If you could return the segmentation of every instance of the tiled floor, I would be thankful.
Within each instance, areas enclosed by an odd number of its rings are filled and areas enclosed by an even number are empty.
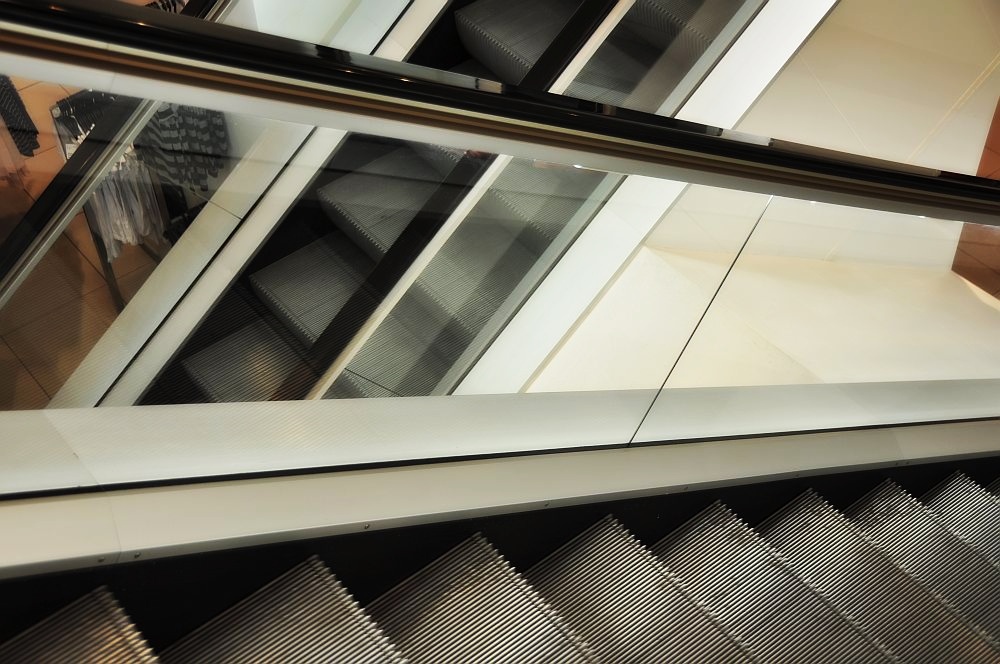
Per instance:
[[[115,319],[117,314],[86,219],[81,214],[76,217],[0,314],[0,410],[36,408],[44,407]],[[14,82],[39,132],[40,148],[27,160],[22,192],[12,188],[0,189],[0,240],[64,164],[64,160],[58,147],[49,108],[73,91],[62,86],[14,78]],[[124,297],[127,301],[138,289],[155,266],[153,259],[140,247],[125,246],[112,265]]]

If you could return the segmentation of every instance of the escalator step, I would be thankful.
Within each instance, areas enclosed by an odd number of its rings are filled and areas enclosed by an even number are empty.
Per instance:
[[[225,663],[272,661],[319,662],[347,661],[354,662],[400,662],[404,660],[346,590],[318,558],[312,557],[284,574],[199,628],[163,653],[162,657],[165,662],[202,662]]]
[[[183,360],[182,365],[195,383],[214,402],[243,402],[267,400],[278,391],[285,379],[300,361],[300,357],[280,334],[264,319],[258,319],[246,325],[226,337]]]
[[[435,350],[415,335],[394,316],[390,315],[378,327],[347,367],[347,371],[398,396],[418,396],[430,394],[448,368],[448,362],[436,354]],[[346,385],[338,385],[344,376],[340,376],[324,398],[332,398],[341,391],[351,389]]]
[[[963,474],[956,473],[930,491],[923,499],[924,504],[936,514],[937,519],[995,565],[1000,565],[1000,499]]]
[[[499,81],[510,84],[517,84],[537,61],[566,24],[579,4],[577,0],[479,0],[458,10],[454,14],[460,40],[470,55],[495,74]]]
[[[537,163],[515,158],[503,171],[489,190],[489,195],[497,199],[505,211],[497,214],[525,246],[537,255],[541,254],[566,225],[583,203],[588,199],[603,177],[603,173],[556,164]]]
[[[647,43],[628,27],[624,19],[609,36],[566,90],[564,95],[621,107],[629,95],[649,72],[660,55],[660,50]],[[638,109],[652,112],[658,109]],[[667,89],[663,94],[669,94]]]
[[[323,398],[386,398],[398,396],[388,389],[362,377],[349,370],[345,370],[337,379]]]
[[[995,495],[1000,496],[1000,478],[998,478],[987,486],[987,490],[991,493]]]
[[[713,0],[709,3],[702,0],[638,0],[622,22],[636,32],[646,41],[659,50],[664,51],[680,40],[688,41],[701,52],[708,48],[713,38],[740,4],[737,0]]]
[[[801,577],[820,589],[831,605],[854,620],[870,636],[904,661],[917,662],[1000,662],[1000,652],[928,590],[886,556],[856,527],[815,493],[810,491],[801,495],[764,522],[759,529],[768,542],[778,550],[786,564]]]
[[[358,171],[348,174],[319,189],[317,193],[321,205],[337,226],[373,259],[378,260],[384,255],[419,211],[426,209],[429,200],[440,184],[440,178],[434,169],[410,148],[403,146],[375,160]]]
[[[525,574],[543,598],[550,603],[570,627],[590,644],[603,662],[728,662],[751,661],[742,646],[727,634],[679,585],[671,573],[615,519],[606,517],[547,557]]]
[[[692,596],[709,610],[724,628],[745,644],[753,655],[764,661],[785,662],[797,661],[810,662],[830,661],[875,662],[891,661],[891,656],[873,642],[847,617],[832,607],[815,586],[804,582],[787,567],[780,556],[725,506],[717,501],[652,547],[653,551],[680,580]]]
[[[349,298],[364,282],[364,275],[370,267],[370,261],[352,247],[337,246],[337,236],[330,234],[311,243],[251,275],[250,281],[255,291],[268,307],[307,347],[313,344],[334,318]]]
[[[410,662],[583,662],[596,661],[588,647],[566,627],[556,614],[482,536],[474,535],[372,603],[367,610]]]
[[[417,287],[433,304],[466,330],[466,337],[471,338],[496,310],[522,279],[537,259],[537,255],[529,250],[492,218],[477,217],[474,211],[452,235],[416,281]]]
[[[997,602],[1000,592],[1000,570],[942,524],[932,512],[894,482],[886,480],[851,506],[846,513],[856,526],[902,568],[941,597],[969,622],[976,625],[992,637],[995,645],[1000,649],[1000,613]]]
[[[0,662],[7,664],[54,662],[153,662],[159,661],[142,636],[108,590],[102,587],[82,597],[0,646]]]
[[[417,142],[408,142],[407,146],[434,168],[438,175],[443,178],[449,175],[465,154],[464,150],[434,144]]]

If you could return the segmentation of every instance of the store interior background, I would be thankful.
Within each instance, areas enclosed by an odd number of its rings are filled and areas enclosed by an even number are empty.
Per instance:
[[[691,187],[525,386],[526,391],[656,388],[669,374],[668,387],[682,387],[994,377],[1000,374],[1000,356],[991,331],[1000,324],[1000,251],[993,230],[963,225],[960,220],[932,220],[795,201],[767,200],[759,195]],[[957,172],[993,176],[987,143],[1000,95],[1000,6],[983,0],[888,2],[842,0],[735,128],[739,130],[852,153]],[[0,315],[0,409],[44,408],[118,315],[84,218],[78,215]],[[39,147],[19,175],[2,183],[0,235],[4,235],[64,163],[52,126],[51,105],[76,90],[64,83],[13,80],[39,130]],[[129,300],[157,265],[153,256],[140,247],[126,246],[112,265],[124,296]],[[685,341],[762,211],[765,215],[679,363]],[[240,2],[239,17],[248,26],[267,31],[276,18],[273,2]],[[311,40],[338,45],[334,35],[352,33],[342,23]],[[357,21],[369,21],[362,8],[376,3],[359,3]]]

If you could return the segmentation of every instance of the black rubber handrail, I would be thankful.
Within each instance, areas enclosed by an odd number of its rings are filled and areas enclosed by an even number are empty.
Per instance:
[[[981,223],[1000,224],[1000,182],[970,176],[879,161],[789,144],[760,140],[731,140],[717,128],[511,86],[481,84],[477,79],[173,15],[153,12],[105,0],[57,0],[40,4],[33,0],[0,0],[0,20],[34,29],[99,40],[116,47],[130,47],[145,51],[105,61],[108,49],[88,52],[94,64],[148,76],[328,108],[351,95],[378,95],[397,104],[379,117],[409,118],[390,114],[403,105],[426,104],[450,111],[447,122],[456,123],[475,114],[479,123],[524,127],[527,141],[558,130],[602,139],[589,144],[594,151],[611,150],[619,144],[632,150],[612,153],[638,161],[658,161],[760,182],[788,182],[800,192],[809,188],[906,204],[912,208],[968,213]],[[0,49],[78,63],[82,53],[67,53],[64,46],[52,47],[44,38],[1,33]],[[174,64],[168,72],[162,65],[163,55],[188,59],[197,65]],[[477,132],[508,137],[499,130],[477,126]],[[639,143],[646,153],[636,152],[634,145]],[[584,139],[573,145],[589,146]],[[313,84],[338,88],[324,90]]]

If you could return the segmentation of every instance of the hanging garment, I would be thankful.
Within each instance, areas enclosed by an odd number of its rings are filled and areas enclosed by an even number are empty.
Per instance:
[[[122,244],[138,245],[147,237],[162,237],[166,215],[162,197],[154,180],[145,166],[130,149],[109,173],[94,193],[90,201],[93,213],[91,220],[103,242],[109,261],[113,261],[120,252]]]
[[[10,78],[4,75],[0,75],[0,114],[21,154],[28,157],[33,156],[35,150],[39,148],[38,135],[38,129],[30,117],[20,96]]]
[[[224,115],[217,111],[166,103],[162,105],[134,142],[138,154],[148,167],[164,181],[203,192],[209,190],[209,179],[218,176],[229,155],[229,137]]]
[[[145,5],[147,8],[153,8],[174,13],[179,13],[187,3],[187,0],[155,0]]]

